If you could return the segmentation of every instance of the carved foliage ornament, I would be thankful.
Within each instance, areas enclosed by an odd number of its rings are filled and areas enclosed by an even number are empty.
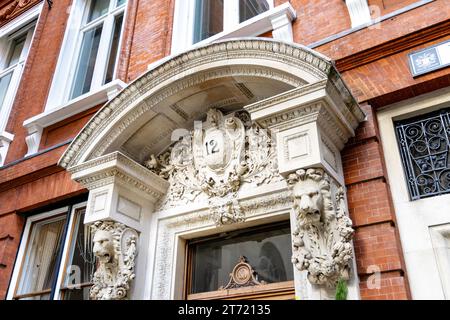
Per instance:
[[[166,198],[162,204],[162,208],[171,207],[188,203],[202,197],[208,201],[211,209],[211,213],[218,224],[224,224],[243,221],[243,217],[236,197],[237,193],[243,184],[247,183],[259,185],[280,179],[276,164],[274,146],[267,132],[256,125],[252,125],[248,113],[241,111],[224,116],[218,109],[209,109],[206,121],[202,123],[195,123],[194,130],[180,139],[170,150],[156,157],[153,154],[145,164],[147,168],[169,181],[170,185]]]
[[[350,264],[353,256],[351,241],[353,235],[352,222],[347,216],[343,189],[341,186],[336,194],[336,205],[335,209],[331,197],[331,186],[329,176],[321,169],[301,169],[287,178],[294,197],[294,211],[296,215],[297,225],[293,235],[293,253],[292,262],[300,271],[307,270],[309,282],[318,285],[325,285],[329,287],[334,287],[340,278],[348,281],[350,273]]]
[[[93,285],[90,290],[90,298],[93,300],[119,300],[126,299],[130,288],[130,283],[135,277],[134,269],[135,267],[135,260],[137,253],[137,247],[138,233],[133,229],[131,229],[120,223],[109,221],[99,221],[92,226],[94,247],[93,251],[97,261],[97,268],[93,277]]]

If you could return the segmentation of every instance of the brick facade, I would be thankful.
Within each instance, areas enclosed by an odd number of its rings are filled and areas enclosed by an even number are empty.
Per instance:
[[[346,82],[369,117],[358,129],[356,137],[350,140],[342,153],[350,214],[356,230],[354,241],[362,299],[411,299],[404,262],[376,120],[376,109],[390,103],[450,85],[450,67],[416,78],[411,76],[406,56],[410,52],[449,39],[450,2],[446,0],[432,2],[382,22],[380,28],[366,28],[312,47],[318,51],[334,59]],[[23,213],[87,192],[70,179],[70,175],[55,165],[70,141],[97,110],[99,106],[45,129],[40,146],[41,153],[29,159],[23,159],[27,149],[25,139],[27,132],[23,125],[24,120],[43,112],[64,36],[71,0],[57,0],[50,11],[45,3],[37,25],[33,42],[7,127],[15,136],[8,153],[5,166],[0,169],[0,299],[5,297],[24,224]],[[150,64],[170,54],[174,6],[175,0],[161,0],[147,1],[129,0],[127,17],[118,66],[118,78],[129,83],[144,73]],[[291,4],[297,11],[297,19],[293,24],[294,42],[310,45],[351,28],[350,18],[344,0],[291,0]],[[385,1],[368,1],[372,5],[379,5],[384,15],[416,1]],[[370,289],[371,265],[379,265],[381,273],[381,289]],[[275,0],[275,6],[286,1]],[[270,31],[261,36],[272,37]]]

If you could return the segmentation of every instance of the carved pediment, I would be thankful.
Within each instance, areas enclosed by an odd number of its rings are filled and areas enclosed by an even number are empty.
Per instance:
[[[211,212],[218,224],[244,221],[236,198],[239,190],[245,184],[259,185],[282,179],[278,173],[273,143],[268,133],[257,125],[251,123],[248,113],[240,111],[225,115],[217,109],[210,109],[207,113],[207,118],[205,122],[195,122],[194,130],[182,136],[178,142],[166,152],[158,156],[151,156],[145,165],[151,170],[170,182],[170,187],[161,207],[168,208],[189,203],[201,198],[210,202]]]

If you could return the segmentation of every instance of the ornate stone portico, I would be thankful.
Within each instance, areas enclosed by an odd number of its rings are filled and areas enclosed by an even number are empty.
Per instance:
[[[125,297],[135,299],[182,299],[186,256],[184,244],[189,239],[271,222],[290,219],[293,236],[293,262],[296,296],[300,299],[327,299],[338,278],[349,280],[349,298],[358,300],[359,294],[351,242],[351,223],[346,214],[340,151],[365,117],[329,59],[305,47],[262,39],[238,39],[211,44],[164,60],[131,84],[103,107],[83,129],[60,160],[60,165],[72,173],[72,178],[90,190],[85,223],[117,223],[134,231],[137,253],[133,275],[127,278],[129,289]]]

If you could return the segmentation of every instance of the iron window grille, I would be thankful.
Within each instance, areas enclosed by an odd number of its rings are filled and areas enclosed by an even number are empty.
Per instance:
[[[394,122],[404,170],[411,200],[416,200],[428,197],[444,194],[450,192],[450,166],[449,162],[450,138],[450,107],[439,111],[410,119],[396,122]]]

